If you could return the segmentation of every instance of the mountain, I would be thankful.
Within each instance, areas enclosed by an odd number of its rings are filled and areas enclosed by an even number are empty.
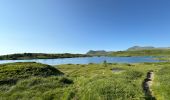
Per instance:
[[[154,50],[152,49],[156,50],[154,49],[158,50],[156,49],[162,49],[160,50],[164,49],[162,50],[166,49],[170,49],[170,47],[160,47],[146,46],[141,47],[143,46],[134,46],[129,48],[128,47],[127,51],[131,51],[142,50]]]
[[[160,48],[156,48],[159,49],[170,49],[170,47],[158,47]]]
[[[127,49],[127,51],[142,50],[146,50],[157,49],[155,47],[151,46],[143,46],[145,47],[138,46],[134,46]]]
[[[94,51],[95,50],[91,50],[89,51],[85,54],[89,55],[102,56],[109,55],[107,54],[111,53],[104,50],[100,50]]]

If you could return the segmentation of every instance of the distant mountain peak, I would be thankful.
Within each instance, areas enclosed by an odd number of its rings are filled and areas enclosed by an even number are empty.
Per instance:
[[[146,46],[134,46],[129,48],[128,47],[127,51],[131,51],[140,50],[146,50],[159,49],[170,49],[170,47],[160,47]]]
[[[90,50],[85,54],[90,55],[105,55],[109,53],[110,52],[108,52],[104,50],[95,50],[97,51],[93,50]]]
[[[155,47],[151,46],[134,46],[127,49],[129,51],[138,50],[142,50],[155,49]]]

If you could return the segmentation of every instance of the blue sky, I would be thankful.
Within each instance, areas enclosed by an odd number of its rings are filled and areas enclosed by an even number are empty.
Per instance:
[[[170,1],[168,0],[0,0],[0,54],[7,54],[16,53],[31,52],[54,53],[62,53],[66,52],[75,53],[84,53],[90,50],[109,50],[107,51],[116,50],[124,50],[134,45],[147,46],[166,47],[170,47]]]

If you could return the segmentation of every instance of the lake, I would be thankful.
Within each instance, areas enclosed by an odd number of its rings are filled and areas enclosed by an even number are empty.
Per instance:
[[[153,57],[82,57],[80,58],[68,58],[52,59],[41,59],[25,60],[0,60],[0,64],[6,63],[21,62],[37,62],[45,64],[53,65],[68,64],[82,64],[97,63],[101,63],[105,61],[107,61],[109,63],[134,63],[149,62],[161,62],[158,60],[154,60]]]

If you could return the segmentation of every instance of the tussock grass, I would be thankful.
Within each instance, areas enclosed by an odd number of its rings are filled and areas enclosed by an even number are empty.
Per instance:
[[[169,76],[170,68],[170,63],[166,62],[162,62],[158,63],[150,63],[128,64],[112,64],[110,63],[106,66],[102,64],[94,64],[82,65],[78,64],[76,65],[72,64],[64,65],[52,66],[36,63],[20,63],[6,64],[0,65],[0,75],[2,75],[0,79],[6,80],[11,79],[18,79],[15,83],[11,84],[0,84],[0,100],[145,100],[145,95],[142,88],[142,83],[145,78],[148,71],[152,70],[155,74],[155,79],[152,88],[155,97],[159,100],[168,100],[170,91],[170,85],[167,84],[170,82],[170,74]],[[118,69],[123,71],[119,73],[113,72],[112,69]],[[18,72],[15,70],[19,70],[21,72],[12,74],[14,76],[11,76],[11,72]],[[24,70],[28,68],[30,70]]]
[[[170,98],[170,94],[169,96],[170,92],[170,64],[165,64],[167,65],[160,65],[161,69],[156,72],[154,83],[152,88],[153,88],[154,95],[156,96],[158,100],[169,100]]]
[[[53,75],[59,75],[64,74],[55,68],[51,66],[43,64],[37,63],[25,62],[27,63],[14,63],[4,64],[0,65],[0,83],[1,85],[3,81],[6,82],[10,81],[14,81],[21,78],[25,78],[33,76],[41,76],[45,77]]]

